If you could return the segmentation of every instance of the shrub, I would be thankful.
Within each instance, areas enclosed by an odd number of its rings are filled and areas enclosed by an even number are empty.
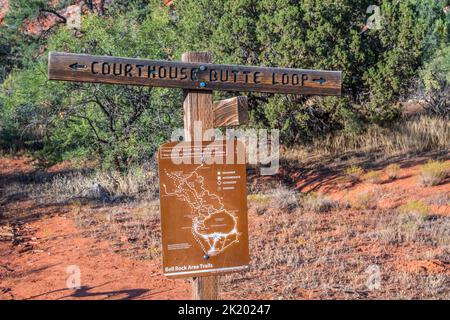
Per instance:
[[[421,73],[423,83],[425,87],[425,111],[430,114],[442,118],[450,119],[450,44],[435,52],[434,58],[427,62]]]
[[[345,170],[345,174],[348,179],[353,183],[359,182],[364,172],[364,171],[361,167],[353,165]]]
[[[257,214],[260,215],[264,214],[270,208],[280,211],[285,211],[290,212],[299,206],[298,197],[297,192],[288,188],[283,186],[280,186],[271,190],[266,194],[259,193],[255,194],[248,195],[247,199],[250,203],[251,207],[255,209]]]
[[[447,177],[449,170],[449,164],[445,162],[438,161],[434,161],[430,160],[427,164],[423,165],[422,169],[420,170],[419,177],[419,181],[421,185],[426,186],[434,186],[440,184]]]
[[[382,177],[380,172],[375,171],[371,171],[367,173],[365,177],[366,181],[373,184],[380,184],[382,181]]]
[[[450,194],[448,191],[444,191],[433,195],[433,197],[429,198],[426,202],[427,204],[441,206],[448,206],[450,209]]]
[[[420,238],[419,231],[423,223],[424,223],[429,212],[429,208],[426,204],[419,200],[412,200],[403,205],[398,208],[399,215],[396,220],[396,238],[401,241],[418,241]]]
[[[258,193],[259,194],[249,194],[247,197],[248,200],[253,202],[262,203],[268,203],[270,199],[266,195]]]
[[[429,207],[423,202],[419,200],[412,200],[398,208],[399,212],[402,214],[412,215],[420,217],[425,217],[429,212]]]
[[[400,166],[397,164],[391,164],[386,167],[385,172],[389,178],[389,179],[393,180],[397,178],[400,170]]]
[[[358,194],[353,204],[353,206],[357,209],[375,209],[377,206],[377,202],[378,198],[376,194],[374,192],[368,191],[369,192],[365,192]]]
[[[270,207],[279,210],[284,210],[289,212],[297,208],[299,204],[298,200],[297,191],[288,188],[281,186],[272,190],[269,195],[270,197]]]
[[[260,215],[264,214],[269,207],[270,205],[270,198],[266,195],[259,193],[255,194],[249,194],[247,198],[250,204],[250,206],[254,208],[257,214]]]
[[[301,205],[306,210],[316,212],[327,212],[338,206],[337,202],[336,202],[329,198],[328,197],[316,192],[312,192],[303,197]]]

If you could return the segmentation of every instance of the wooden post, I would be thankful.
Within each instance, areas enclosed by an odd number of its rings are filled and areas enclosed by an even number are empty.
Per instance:
[[[198,90],[184,90],[184,101],[183,105],[184,111],[184,121],[185,141],[191,141],[194,136],[194,121],[202,121],[202,135],[205,130],[214,128],[214,113],[212,97],[212,91]],[[208,276],[206,277],[195,277],[192,281],[192,296],[193,300],[218,300],[219,296],[218,283],[218,276]],[[211,63],[211,54],[207,52],[187,52],[182,55],[182,62]]]

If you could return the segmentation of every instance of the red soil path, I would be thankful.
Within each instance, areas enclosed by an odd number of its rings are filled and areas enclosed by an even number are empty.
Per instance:
[[[35,220],[24,224],[33,249],[27,250],[26,245],[15,246],[9,241],[0,241],[0,300],[7,299],[190,299],[190,284],[184,280],[170,280],[162,275],[160,263],[155,261],[142,261],[134,260],[112,252],[111,245],[108,241],[99,241],[95,239],[84,237],[71,220],[50,207],[37,208],[31,201],[16,201],[10,209],[21,211],[31,211],[33,217],[40,216]],[[10,174],[14,172],[30,170],[30,166],[26,164],[24,160],[0,159],[0,175]],[[66,282],[70,275],[67,271],[68,266],[78,265],[81,275],[81,289],[67,289]]]

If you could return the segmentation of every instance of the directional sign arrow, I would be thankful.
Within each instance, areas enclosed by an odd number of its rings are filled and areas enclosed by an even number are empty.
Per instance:
[[[69,65],[70,68],[74,70],[83,69],[87,68],[86,67],[86,65],[76,63],[72,63],[74,64]]]
[[[314,82],[319,83],[322,85],[327,81],[325,79],[321,77],[322,78],[317,79],[313,79]]]

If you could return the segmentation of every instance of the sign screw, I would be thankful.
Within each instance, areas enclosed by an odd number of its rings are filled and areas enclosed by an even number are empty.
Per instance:
[[[199,67],[200,71],[205,71],[206,69],[206,67],[202,65]]]
[[[206,260],[210,259],[209,258],[209,255],[206,254],[202,257]]]
[[[205,87],[207,86],[206,82],[200,82],[200,87],[204,88]]]

